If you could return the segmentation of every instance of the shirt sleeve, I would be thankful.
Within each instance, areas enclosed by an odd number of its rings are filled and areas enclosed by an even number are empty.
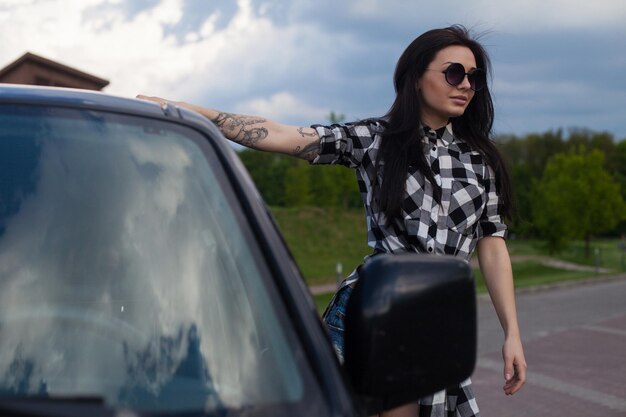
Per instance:
[[[360,166],[365,154],[374,141],[374,136],[379,130],[380,125],[377,123],[372,124],[334,124],[329,126],[317,125],[310,126],[318,131],[317,132],[320,137],[320,143],[319,154],[312,162],[312,164],[338,164],[353,168]]]
[[[507,232],[507,226],[502,220],[501,216],[498,212],[499,204],[499,197],[496,191],[495,176],[493,170],[489,167],[487,167],[486,172],[488,176],[485,180],[485,192],[487,199],[485,207],[478,223],[477,232],[477,238],[479,239],[488,236],[493,236],[506,238]]]

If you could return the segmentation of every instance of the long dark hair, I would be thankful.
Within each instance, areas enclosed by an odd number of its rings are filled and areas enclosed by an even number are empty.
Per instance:
[[[395,101],[384,118],[387,122],[376,164],[378,170],[381,166],[380,162],[384,160],[384,173],[382,183],[378,192],[380,208],[385,215],[388,223],[401,217],[401,210],[406,184],[406,177],[410,163],[416,164],[418,169],[432,185],[435,191],[435,200],[441,202],[441,191],[427,162],[421,140],[423,133],[420,129],[421,104],[417,91],[418,81],[440,50],[453,45],[465,46],[473,52],[478,68],[484,69],[489,75],[491,68],[489,57],[479,42],[471,38],[467,29],[458,24],[444,29],[435,29],[422,34],[409,45],[399,59],[394,76],[396,95]],[[463,115],[451,119],[454,134],[483,155],[487,164],[496,174],[496,190],[500,198],[499,213],[506,217],[510,217],[511,207],[511,194],[510,179],[502,158],[490,137],[494,116],[493,102],[487,85],[475,94]]]

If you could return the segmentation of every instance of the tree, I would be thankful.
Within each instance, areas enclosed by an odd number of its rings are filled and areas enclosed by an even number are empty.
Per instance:
[[[287,169],[285,181],[285,205],[288,207],[298,207],[310,205],[312,201],[312,198],[310,190],[310,166],[308,162],[302,160],[294,159],[292,165]]]
[[[335,171],[330,167],[316,167],[311,170],[310,183],[310,191],[312,195],[312,199],[314,204],[319,207],[338,207],[338,194],[337,185],[335,179]]]
[[[608,132],[597,132],[584,128],[569,128],[565,137],[562,129],[554,130],[539,134],[535,133],[520,137],[513,135],[498,135],[496,140],[510,170],[513,188],[513,194],[515,206],[515,215],[509,224],[511,231],[522,236],[537,236],[537,230],[532,221],[531,208],[535,199],[533,193],[534,184],[539,182],[549,159],[558,153],[575,153],[581,148],[601,150],[606,157],[605,168],[618,182],[622,191],[622,197],[626,199],[626,143],[616,142],[613,135]],[[626,231],[626,221],[611,232],[619,234]]]
[[[615,169],[614,174],[621,188],[622,196],[626,201],[626,138],[616,144],[614,153],[607,158],[611,160],[611,166]],[[626,234],[626,219],[624,219],[615,231],[618,236]]]
[[[246,167],[259,191],[268,205],[273,206],[285,206],[285,180],[287,171],[293,162],[292,158],[283,155],[272,153],[262,152],[255,150],[246,149],[237,153]]]
[[[537,182],[539,178],[530,169],[528,164],[520,163],[512,166],[510,173],[513,188],[514,198],[514,212],[512,218],[509,222],[509,227],[517,236],[526,237],[536,234],[536,230],[534,229],[531,217],[533,197],[533,183]]]
[[[588,149],[598,149],[602,151],[608,159],[605,162],[609,170],[611,170],[611,156],[613,153],[615,148],[615,144],[613,135],[607,132],[597,132],[584,128],[573,128],[569,130],[569,136],[566,144],[568,150],[574,150],[578,149],[582,146]]]
[[[565,146],[562,129],[541,134],[532,133],[521,138],[511,135],[500,135],[496,140],[511,174],[512,186],[515,214],[509,226],[512,231],[521,236],[529,236],[537,234],[531,218],[531,208],[533,200],[532,193],[532,185],[539,180],[549,158],[555,154],[565,151]]]
[[[610,166],[614,169],[614,173],[618,181],[621,185],[622,193],[623,197],[626,198],[626,139],[616,144],[614,152],[606,158],[611,161]]]
[[[340,113],[336,113],[333,111],[332,110],[328,116],[328,118],[331,124],[336,124],[344,122],[346,117],[345,116],[344,114]]]
[[[336,177],[339,193],[339,206],[344,209],[351,208],[360,208],[363,204],[362,202],[358,184],[354,170],[350,169],[346,169],[343,167],[337,167],[340,172],[337,172]]]
[[[570,239],[585,239],[585,255],[589,257],[589,245],[591,237],[611,230],[625,217],[626,205],[620,191],[620,186],[604,167],[604,153],[597,149],[587,152],[583,146],[574,153],[566,154],[558,154],[549,159],[541,180],[534,184],[534,198],[532,206],[534,224],[547,240],[550,252],[557,252],[563,249]]]

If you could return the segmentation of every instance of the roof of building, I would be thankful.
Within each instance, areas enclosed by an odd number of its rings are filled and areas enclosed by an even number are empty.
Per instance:
[[[26,51],[25,54],[0,70],[0,80],[6,75],[14,71],[23,65],[30,62],[46,67],[55,71],[61,72],[83,80],[91,82],[98,85],[102,88],[109,84],[108,80],[95,76],[57,62]]]

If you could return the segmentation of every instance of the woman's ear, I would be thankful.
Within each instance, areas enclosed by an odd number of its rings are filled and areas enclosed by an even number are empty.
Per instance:
[[[417,92],[419,93],[421,91],[422,83],[422,77],[420,77],[417,81],[415,87]]]
[[[415,92],[419,95],[417,96],[421,96],[421,85],[422,87],[421,77],[416,83],[415,88]]]

